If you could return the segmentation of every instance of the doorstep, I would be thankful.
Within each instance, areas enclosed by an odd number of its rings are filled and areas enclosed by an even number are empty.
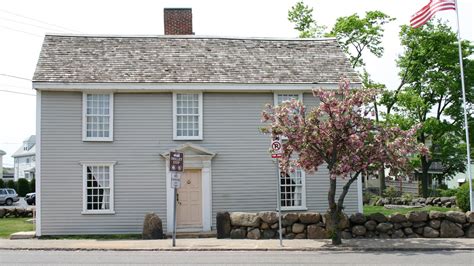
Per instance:
[[[218,233],[214,230],[215,231],[201,232],[177,232],[176,234],[176,238],[184,239],[185,238],[216,238],[217,234]],[[172,238],[172,234],[171,233],[167,233],[166,235],[168,238]]]

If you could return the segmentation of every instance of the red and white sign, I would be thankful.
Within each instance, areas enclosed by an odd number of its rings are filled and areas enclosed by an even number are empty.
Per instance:
[[[282,145],[281,138],[277,136],[278,137],[273,138],[271,142],[271,157],[274,158],[281,158],[283,150],[282,149]]]

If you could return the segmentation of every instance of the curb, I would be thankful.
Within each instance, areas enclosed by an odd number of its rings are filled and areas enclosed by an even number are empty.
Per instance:
[[[0,250],[13,250],[36,251],[194,251],[199,252],[220,251],[224,252],[235,251],[260,251],[305,252],[331,251],[334,252],[354,252],[367,251],[371,252],[396,251],[424,252],[441,251],[474,251],[474,247],[451,247],[429,248],[394,248],[390,247],[384,248],[373,248],[351,247],[331,247],[309,248],[235,248],[195,248],[177,247],[173,248],[169,247],[161,248],[68,248],[46,247],[34,248],[12,247],[0,247]]]

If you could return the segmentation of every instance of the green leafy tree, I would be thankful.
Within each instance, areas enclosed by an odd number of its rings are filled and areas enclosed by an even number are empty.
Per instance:
[[[367,51],[378,57],[382,57],[384,50],[382,44],[382,40],[384,32],[384,25],[395,19],[380,11],[367,11],[364,17],[359,17],[359,15],[355,14],[345,17],[339,17],[336,22],[329,35],[336,37],[345,52],[349,55],[351,64],[354,68],[364,66],[365,64],[362,58],[363,54]]]
[[[19,180],[18,178],[17,184],[18,188],[17,192],[20,197],[24,197],[27,193],[29,193],[30,188],[28,180],[24,178],[20,178]]]
[[[3,179],[0,178],[0,188],[4,188],[5,187],[5,183]]]
[[[410,74],[405,77],[405,85],[399,92],[397,96],[397,104],[399,109],[396,115],[387,117],[393,122],[407,125],[414,124],[422,124],[417,141],[430,147],[430,156],[420,156],[419,162],[421,173],[421,184],[423,196],[428,196],[429,168],[435,162],[440,162],[443,166],[442,178],[449,177],[465,169],[465,153],[462,102],[457,40],[455,32],[443,22],[437,22],[430,22],[419,28],[414,29],[408,26],[402,26],[400,35],[402,45],[406,50],[399,58],[397,63],[401,74],[409,72]],[[474,84],[474,61],[468,58],[474,53],[473,46],[467,41],[462,41],[462,52],[464,60],[466,88],[471,88]],[[473,110],[474,90],[466,90],[470,120],[472,121]]]
[[[8,182],[7,180],[6,187],[9,188],[16,189],[16,184],[13,180],[9,180]]]
[[[313,9],[306,5],[305,5],[303,1],[300,1],[293,6],[288,12],[288,20],[296,25],[294,27],[299,33],[299,38],[306,38],[323,37],[326,27],[322,25],[318,25],[316,21],[313,17]]]
[[[35,178],[33,178],[30,182],[29,184],[30,188],[29,187],[29,192],[35,192]]]

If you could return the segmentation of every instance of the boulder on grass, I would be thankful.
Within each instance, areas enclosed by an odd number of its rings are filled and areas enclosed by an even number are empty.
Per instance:
[[[158,215],[155,213],[149,213],[145,215],[143,227],[142,238],[145,239],[163,239],[164,235],[163,234],[162,222]]]

